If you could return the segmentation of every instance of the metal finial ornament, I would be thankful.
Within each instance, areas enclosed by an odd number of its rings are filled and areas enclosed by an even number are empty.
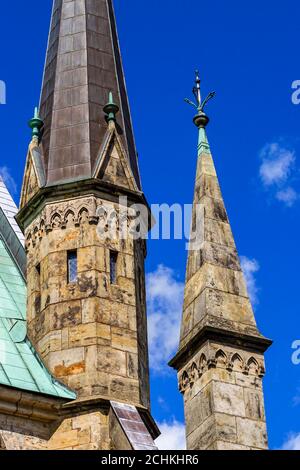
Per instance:
[[[39,116],[39,112],[37,107],[35,107],[34,113],[34,117],[30,120],[28,124],[29,126],[32,130],[32,138],[35,138],[40,142],[42,135],[42,130],[44,126],[44,122],[43,121]]]
[[[197,109],[198,113],[193,120],[195,124],[198,128],[205,128],[209,121],[209,117],[205,114],[204,109],[208,102],[214,97],[216,93],[212,92],[208,94],[204,101],[202,101],[201,92],[201,82],[198,69],[196,73],[195,85],[193,89],[193,93],[195,97],[196,103],[186,98],[184,101],[193,106]]]
[[[116,119],[116,116],[119,111],[119,107],[115,102],[114,104],[113,95],[111,91],[109,94],[109,100],[107,104],[105,105],[103,109],[106,115],[106,118],[107,122],[114,121],[115,123]]]

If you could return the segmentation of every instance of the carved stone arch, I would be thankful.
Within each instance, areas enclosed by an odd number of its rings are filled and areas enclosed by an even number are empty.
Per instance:
[[[257,360],[252,356],[248,359],[246,366],[247,368],[247,373],[251,374],[252,375],[258,375],[259,371],[259,365]]]
[[[25,244],[25,248],[26,252],[28,251],[32,242],[32,236],[30,231],[26,237]]]
[[[207,361],[206,357],[204,353],[202,353],[199,360],[199,375],[201,376],[204,372],[207,366]]]
[[[36,243],[39,238],[39,226],[35,226],[33,230],[33,234],[32,239],[33,245],[34,247]]]
[[[45,230],[45,222],[43,218],[42,218],[40,222],[39,228],[42,235],[44,234]]]
[[[190,382],[192,386],[199,377],[199,373],[198,368],[195,362],[193,362],[190,368]]]
[[[261,364],[263,363],[259,364],[258,372],[258,376],[261,378],[263,378],[265,374],[266,370],[265,372],[265,368],[263,364]]]
[[[236,371],[238,371],[242,372],[244,368],[244,362],[242,358],[239,353],[234,353],[231,358],[232,369]]]
[[[220,349],[216,352],[215,356],[215,360],[217,365],[219,366],[223,366],[225,367],[227,363],[228,359],[226,353],[221,349]]]
[[[69,208],[70,209],[67,209],[65,213],[64,218],[63,224],[65,228],[68,226],[73,226],[75,223],[75,213],[73,209]]]
[[[179,381],[179,389],[181,393],[184,393],[186,390],[189,384],[189,379],[187,371],[183,371],[183,372]]]
[[[62,223],[62,217],[60,213],[58,212],[54,212],[51,216],[50,220],[50,224],[53,229],[56,228],[60,228],[60,227]]]
[[[106,240],[109,240],[113,238],[117,238],[119,233],[119,214],[114,205],[107,205],[104,207],[99,207],[97,211],[98,215],[98,221],[97,232],[100,237]]]
[[[89,221],[90,216],[89,209],[84,205],[79,208],[77,218],[75,223],[76,225],[80,225],[83,223],[88,223]]]

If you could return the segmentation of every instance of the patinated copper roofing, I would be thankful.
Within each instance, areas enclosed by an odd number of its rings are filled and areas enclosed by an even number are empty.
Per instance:
[[[40,104],[40,115],[45,123],[42,146],[47,185],[92,177],[93,168],[99,152],[107,126],[102,107],[108,102],[109,92],[113,92],[116,103],[120,108],[117,120],[117,125],[123,141],[137,185],[140,187],[139,171],[125,83],[114,15],[112,0],[54,0],[52,17]]]
[[[24,249],[8,218],[0,206],[0,385],[4,385],[27,391],[40,393],[71,400],[76,398],[76,394],[53,378],[41,361],[28,338],[26,332],[26,284],[24,276],[26,257]]]
[[[11,195],[8,190],[2,177],[0,175],[0,207],[3,211],[15,233],[23,246],[24,246],[24,236],[15,219],[18,209]]]

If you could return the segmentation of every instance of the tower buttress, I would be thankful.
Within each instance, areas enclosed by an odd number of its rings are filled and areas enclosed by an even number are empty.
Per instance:
[[[197,113],[193,120],[199,132],[198,156],[192,218],[192,224],[187,266],[179,351],[169,364],[178,371],[179,389],[183,395],[186,423],[187,447],[191,450],[208,449],[212,450],[267,449],[267,438],[262,381],[265,372],[264,353],[271,343],[258,331],[231,229],[222,196],[205,128],[210,121],[203,110],[207,102],[215,94],[211,93],[202,103],[200,91],[200,80],[197,74],[194,92],[197,101],[196,105],[189,100],[185,100],[197,108]]]

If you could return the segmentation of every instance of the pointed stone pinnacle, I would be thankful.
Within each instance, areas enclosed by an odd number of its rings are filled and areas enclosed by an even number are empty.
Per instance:
[[[40,141],[44,124],[43,120],[39,117],[39,112],[37,107],[35,107],[34,112],[34,117],[30,120],[28,124],[29,126],[32,130],[32,136],[33,140],[35,138],[39,140]]]
[[[119,111],[119,107],[118,105],[114,103],[113,96],[112,92],[109,92],[109,100],[107,104],[103,107],[103,109],[106,115],[106,119],[108,123],[111,121],[116,121],[116,116]]]

